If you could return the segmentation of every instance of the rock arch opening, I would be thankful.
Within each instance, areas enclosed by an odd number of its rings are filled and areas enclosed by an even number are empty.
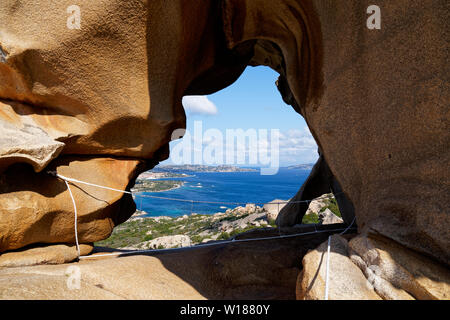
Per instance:
[[[317,148],[300,114],[284,103],[288,102],[298,108],[286,84],[281,84],[284,64],[280,51],[276,46],[267,41],[255,42],[255,54],[246,70],[232,85],[209,96],[197,96],[191,101],[184,101],[187,115],[187,124],[183,139],[171,142],[171,157],[181,150],[175,150],[173,143],[181,144],[185,140],[192,141],[186,151],[191,153],[189,157],[178,156],[177,162],[170,159],[154,169],[139,178],[134,190],[144,192],[156,198],[147,198],[136,195],[135,200],[138,210],[135,216],[158,217],[159,224],[177,231],[165,234],[152,223],[146,233],[140,235],[143,241],[137,246],[133,244],[128,245],[116,239],[127,236],[126,228],[119,226],[112,240],[116,247],[120,242],[122,248],[135,249],[155,248],[176,245],[183,246],[216,240],[225,240],[248,230],[267,227],[284,228],[307,223],[351,223],[353,217],[341,217],[342,196],[339,187],[322,157],[314,167],[317,157]],[[196,121],[202,120],[204,129],[213,129],[219,131],[229,126],[235,129],[247,121],[250,126],[241,128],[244,135],[254,124],[267,125],[281,129],[302,129],[289,137],[284,130],[284,146],[291,142],[290,149],[295,149],[295,143],[300,144],[290,163],[283,160],[280,164],[284,175],[277,179],[260,179],[259,185],[250,184],[236,193],[243,180],[226,178],[226,183],[206,181],[188,176],[194,171],[232,171],[236,162],[226,163],[226,156],[216,163],[205,163],[203,156],[197,157],[192,154],[193,140],[201,140],[192,136]],[[301,152],[310,154],[309,160],[303,160]],[[163,245],[156,239],[168,235]],[[210,165],[223,165],[217,169],[205,168]],[[278,104],[269,109],[267,105],[276,100]],[[226,140],[222,146],[224,153],[228,150]],[[216,192],[204,192],[209,188],[215,187]],[[218,122],[228,122],[216,129]],[[245,100],[239,105],[235,106],[239,99]],[[245,140],[245,147],[249,147],[249,139]],[[248,167],[253,167],[248,162],[242,164]],[[306,171],[295,172],[299,168],[304,168]],[[101,244],[112,244],[109,239]],[[158,177],[163,180],[145,180]],[[308,184],[297,191],[305,181]],[[283,192],[275,192],[277,188],[283,189]],[[264,78],[263,81],[253,82],[259,78]],[[312,177],[307,177],[312,168]],[[233,114],[236,119],[230,123]],[[213,180],[210,176],[201,178]],[[335,200],[333,192],[339,195]],[[264,118],[261,113],[269,113]],[[311,207],[309,201],[315,199]],[[282,92],[282,100],[278,92]],[[223,133],[221,139],[227,136]]]

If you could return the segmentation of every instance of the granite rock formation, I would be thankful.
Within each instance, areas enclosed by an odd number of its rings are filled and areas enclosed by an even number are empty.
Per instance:
[[[138,175],[168,157],[168,144],[175,129],[185,127],[185,114],[180,101],[184,95],[202,95],[215,92],[234,82],[247,66],[266,65],[280,73],[278,86],[284,100],[304,117],[319,147],[322,158],[355,214],[360,241],[348,244],[362,259],[352,259],[376,289],[378,277],[416,298],[446,298],[447,286],[439,287],[432,280],[416,281],[424,271],[415,269],[414,262],[425,261],[424,270],[447,270],[450,262],[449,207],[450,176],[448,166],[450,159],[448,42],[448,3],[443,0],[426,0],[418,2],[380,0],[377,4],[382,10],[382,29],[370,30],[366,25],[368,1],[247,0],[199,1],[130,1],[110,0],[82,2],[81,29],[67,28],[67,8],[63,2],[2,0],[0,7],[0,165],[0,253],[39,243],[64,243],[70,245],[74,242],[73,209],[65,183],[45,173],[50,169],[70,177],[120,189],[129,189]],[[79,207],[79,239],[86,244],[108,237],[113,227],[129,218],[136,209],[130,195],[76,185],[72,188]],[[379,256],[375,262],[389,261],[374,278],[367,266],[375,250]],[[301,209],[288,215],[296,219],[305,212]],[[385,298],[401,298],[387,293],[378,293]],[[447,285],[447,277],[443,271],[442,281]]]
[[[31,266],[10,268],[0,268],[0,299],[174,299],[178,300],[217,299],[295,299],[296,280],[300,270],[302,257],[309,251],[325,240],[328,234],[324,233],[319,235],[260,241],[253,241],[237,244],[221,244],[200,248],[184,248],[169,252],[140,254],[95,258],[96,254],[106,254],[98,247],[90,259],[68,264]],[[239,236],[240,239],[262,237],[272,237],[278,234],[277,230],[256,230]],[[300,228],[285,228],[282,234],[289,234],[308,231],[314,228],[304,226]],[[74,274],[74,266],[80,275],[78,288],[76,279],[72,282],[70,276]]]

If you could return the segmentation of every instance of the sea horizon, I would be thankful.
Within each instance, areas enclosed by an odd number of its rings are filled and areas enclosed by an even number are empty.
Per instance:
[[[134,194],[137,209],[146,213],[143,217],[169,216],[174,217],[195,213],[200,214],[212,214],[248,204],[254,204],[259,206],[277,199],[287,201],[296,194],[308,176],[311,170],[297,169],[287,169],[287,167],[281,167],[276,175],[260,175],[259,171],[241,172],[211,172],[179,171],[190,175],[186,177],[178,177],[155,179],[156,180],[180,180],[185,182],[182,186],[167,191],[155,192],[142,192]],[[167,198],[180,200],[170,200]]]

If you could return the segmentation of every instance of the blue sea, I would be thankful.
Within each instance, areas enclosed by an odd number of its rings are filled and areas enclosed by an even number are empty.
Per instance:
[[[219,212],[224,212],[229,208],[234,208],[240,205],[245,206],[246,203],[253,203],[260,206],[275,199],[287,200],[295,195],[309,174],[310,170],[280,168],[276,175],[260,175],[259,170],[255,172],[185,172],[181,171],[176,173],[186,173],[191,177],[169,178],[173,180],[182,180],[186,182],[182,187],[164,192],[144,192],[135,194],[135,201],[138,209],[147,212],[147,216],[179,216],[192,213],[207,214],[213,214]],[[193,200],[194,202],[178,201],[145,197],[150,196],[188,200]],[[220,202],[218,203],[199,203],[195,201]]]

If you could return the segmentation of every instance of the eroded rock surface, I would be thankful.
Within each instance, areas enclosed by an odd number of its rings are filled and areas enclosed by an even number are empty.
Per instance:
[[[66,243],[73,244],[75,240],[74,222],[75,220],[73,204],[64,182],[44,172],[34,173],[30,166],[17,164],[8,168],[0,177],[0,252],[17,249],[35,243]],[[75,183],[70,185],[77,206],[78,238],[80,243],[91,243],[108,237],[116,225],[128,219],[136,207],[131,196],[118,192]],[[138,167],[140,161],[132,160],[118,160],[110,158],[90,159],[71,157],[63,157],[58,159],[50,166],[57,169],[59,174],[70,177],[76,177],[81,180],[104,185],[121,190],[125,190]]]
[[[329,299],[334,300],[375,300],[379,299],[392,300],[435,299],[448,300],[450,293],[450,270],[441,264],[424,257],[417,253],[403,247],[384,237],[369,237],[361,235],[348,240],[338,235],[331,237],[330,252],[329,277]],[[303,269],[298,279],[297,286],[297,298],[302,299],[322,300],[325,296],[326,265],[328,240],[313,250],[307,253],[303,259]]]
[[[295,299],[296,279],[301,267],[301,259],[307,251],[314,248],[327,237],[327,232],[317,237],[307,236],[263,241],[252,241],[236,244],[222,244],[201,248],[179,249],[171,252],[142,254],[117,257],[101,257],[68,264],[6,268],[0,268],[0,299]],[[259,230],[242,236],[242,238],[271,237],[278,234],[278,230],[266,231]],[[73,285],[69,277],[74,271],[74,266],[80,274],[80,289],[68,287],[68,282]],[[312,227],[283,229],[283,234],[289,234],[310,231]],[[103,248],[99,248],[96,253],[101,253]]]
[[[444,66],[448,66],[446,37],[448,32],[437,26],[448,24],[445,1],[424,1],[412,4],[406,0],[382,3],[383,27],[376,31],[367,29],[363,13],[366,8],[360,1],[333,2],[323,1],[308,2],[287,0],[279,2],[245,1],[245,14],[241,1],[228,1],[228,29],[227,38],[230,48],[235,48],[247,41],[256,39],[264,43],[253,62],[269,65],[275,69],[281,55],[287,66],[280,72],[287,85],[292,104],[304,117],[332,173],[353,205],[359,232],[363,234],[378,234],[403,247],[435,260],[447,269],[450,264],[450,207],[450,175],[447,168],[450,161],[450,133],[448,129],[449,74]],[[272,39],[280,51],[265,49],[276,47],[265,44],[264,39]],[[307,16],[303,24],[296,24],[296,14]],[[285,25],[289,25],[290,33],[279,36]],[[417,47],[428,48],[418,52]],[[297,67],[307,64],[308,68]]]
[[[18,162],[22,162],[31,164],[35,171],[39,172],[48,165],[50,161],[57,157],[63,148],[64,144],[53,139],[40,128],[36,126],[25,125],[22,127],[18,127],[11,124],[0,119],[0,130],[1,134],[0,139],[0,170],[2,171],[11,164]]]
[[[325,224],[336,224],[343,223],[343,220],[339,217],[335,215],[332,211],[327,208],[328,209],[326,209],[318,214],[318,216],[320,223]]]
[[[381,299],[377,294],[371,284],[365,277],[363,273],[350,259],[348,253],[348,244],[347,240],[337,235],[331,237],[329,270],[328,297],[331,300],[377,300]],[[306,254],[302,261],[303,269],[298,278],[296,291],[298,299],[311,300],[323,300],[325,297],[326,272],[328,240],[316,248]]]
[[[73,210],[69,194],[62,181],[44,176],[47,169],[55,170],[69,177],[123,190],[130,186],[138,175],[168,157],[168,146],[173,130],[185,127],[185,115],[180,101],[191,80],[213,64],[214,59],[204,59],[202,67],[193,63],[195,47],[215,42],[208,13],[212,10],[210,4],[181,6],[181,2],[150,2],[109,0],[101,3],[87,2],[81,6],[82,24],[81,29],[68,29],[67,24],[67,4],[44,1],[39,3],[4,0],[0,6],[0,253],[38,242],[73,243]],[[90,242],[106,238],[116,224],[126,220],[135,210],[128,196],[79,185],[73,189],[80,213],[80,242]],[[182,29],[207,36],[200,43],[194,38],[182,41]],[[196,24],[181,20],[182,16],[197,16]],[[169,21],[174,21],[175,15],[181,18],[175,25],[159,28]],[[203,30],[211,30],[208,36]]]
[[[365,236],[372,234],[388,239],[385,247],[378,240],[349,244],[362,260],[355,258],[380,295],[390,298],[400,297],[377,283],[385,280],[416,298],[446,298],[447,290],[425,276],[422,283],[414,264],[423,258],[426,263],[420,271],[450,266],[450,198],[448,104],[450,99],[448,63],[448,4],[446,0],[382,1],[382,28],[370,31],[366,25],[366,7],[361,1],[239,0],[211,1],[127,1],[113,0],[84,2],[81,29],[67,29],[66,5],[62,2],[2,0],[0,6],[0,118],[4,132],[14,132],[14,137],[1,139],[0,151],[0,253],[35,243],[73,243],[73,209],[65,183],[44,173],[49,168],[70,177],[120,189],[127,189],[139,173],[168,157],[168,144],[174,129],[185,127],[185,116],[181,102],[183,96],[216,92],[234,82],[248,65],[268,65],[279,73],[283,97],[306,121],[333,176],[354,209],[359,233]],[[113,227],[128,218],[135,210],[130,197],[110,191],[74,186],[73,190],[79,207],[80,241],[87,243],[108,237]],[[298,223],[298,215],[295,211],[287,225]],[[376,264],[365,252],[377,252]],[[387,262],[397,254],[406,259]],[[371,265],[378,266],[381,276],[371,269]]]
[[[56,244],[58,245],[50,245],[40,246],[7,252],[0,255],[0,267],[14,267],[47,264],[61,264],[70,262],[76,260],[78,256],[78,253],[75,245]],[[87,255],[91,253],[93,249],[93,245],[84,244],[80,244],[80,255]]]
[[[361,235],[352,239],[349,243],[349,247],[350,257],[353,262],[360,267],[379,295],[385,299],[406,299],[410,297],[417,299],[437,299],[448,300],[450,297],[450,271],[445,265],[419,254],[396,243],[389,239],[379,235],[370,235],[367,237]]]

